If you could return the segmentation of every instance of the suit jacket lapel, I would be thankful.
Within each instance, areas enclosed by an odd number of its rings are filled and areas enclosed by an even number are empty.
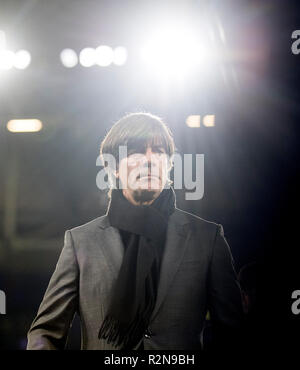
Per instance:
[[[170,218],[167,233],[167,237],[163,255],[162,259],[160,276],[158,285],[158,289],[156,303],[152,314],[150,320],[154,318],[158,312],[160,307],[164,300],[167,293],[168,289],[180,265],[188,243],[188,233],[184,230],[183,224],[188,222],[182,213],[180,218],[176,211]]]
[[[101,234],[98,234],[98,242],[104,255],[111,270],[111,275],[112,279],[116,279],[119,273],[120,268],[122,263],[124,253],[124,249],[119,232],[116,228],[110,226],[109,221],[107,215],[101,219],[99,226],[102,230],[103,229]]]

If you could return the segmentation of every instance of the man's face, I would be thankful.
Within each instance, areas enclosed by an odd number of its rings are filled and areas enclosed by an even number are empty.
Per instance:
[[[163,189],[168,179],[169,163],[169,159],[163,147],[151,145],[139,150],[128,150],[128,156],[120,161],[119,166],[118,176],[122,185],[123,193],[127,198],[132,199],[137,203],[150,202],[155,199],[156,199]]]

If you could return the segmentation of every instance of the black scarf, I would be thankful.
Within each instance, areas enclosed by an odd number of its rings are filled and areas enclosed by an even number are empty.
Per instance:
[[[122,346],[122,349],[133,349],[139,342],[148,326],[150,317],[155,306],[159,277],[160,263],[164,247],[169,215],[175,210],[175,192],[171,189],[164,189],[156,200],[149,206],[135,206],[125,199],[121,190],[116,189],[112,191],[111,199],[107,213],[111,225],[120,230],[125,249],[121,268],[113,289],[112,297],[106,317],[99,331],[98,338],[106,339],[108,343],[113,343],[114,346]]]

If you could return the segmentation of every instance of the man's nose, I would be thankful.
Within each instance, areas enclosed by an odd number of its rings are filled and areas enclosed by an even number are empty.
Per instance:
[[[152,150],[152,148],[147,148],[146,153],[145,151],[144,161],[144,165],[150,166],[152,167],[156,167],[158,165],[158,161],[155,154]]]
[[[157,165],[154,153],[153,153],[151,148],[147,148],[147,149],[143,156],[141,164],[144,167],[148,167],[150,169],[151,167],[155,167]]]
[[[145,155],[146,158],[148,162],[152,161],[150,160],[153,159],[153,153],[151,148],[147,148]]]

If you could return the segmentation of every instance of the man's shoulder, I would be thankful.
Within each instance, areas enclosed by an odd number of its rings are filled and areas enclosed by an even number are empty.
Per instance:
[[[172,216],[173,216],[172,219],[175,223],[183,225],[189,225],[192,229],[196,228],[198,230],[204,230],[215,231],[219,226],[219,224],[213,221],[208,220],[196,215],[180,209],[176,208]]]
[[[106,215],[102,215],[83,224],[70,229],[70,230],[73,235],[84,234],[94,232],[104,228],[107,224],[107,217]]]

